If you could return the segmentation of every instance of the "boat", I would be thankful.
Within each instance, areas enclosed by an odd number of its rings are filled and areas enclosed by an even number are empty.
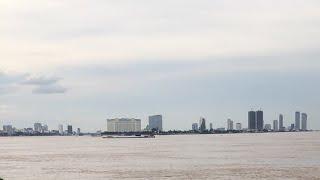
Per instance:
[[[133,138],[155,138],[155,136],[153,135],[129,135],[131,136],[125,135],[108,135],[106,136],[102,136],[102,138],[130,138],[128,139]]]

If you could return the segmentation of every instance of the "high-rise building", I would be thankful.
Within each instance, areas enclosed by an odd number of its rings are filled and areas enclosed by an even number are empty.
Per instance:
[[[73,134],[73,130],[72,125],[68,125],[67,127],[67,131],[68,135],[72,135]]]
[[[301,127],[302,125],[301,129],[304,131],[308,130],[307,129],[307,119],[308,117],[306,113],[302,113],[301,116]]]
[[[282,114],[280,114],[279,117],[279,129],[280,131],[284,131],[285,128],[283,124],[283,119],[284,119]]]
[[[205,118],[203,118],[201,117],[199,121],[199,128],[200,132],[202,132],[206,131],[206,122]]]
[[[295,114],[295,130],[298,131],[300,130],[300,113],[298,110]]]
[[[242,130],[242,127],[241,123],[236,123],[236,130]]]
[[[248,129],[251,130],[255,130],[256,128],[256,112],[254,111],[249,111],[248,114]]]
[[[149,116],[149,129],[151,130],[162,131],[162,115],[156,115],[152,116]]]
[[[42,132],[48,132],[48,126],[46,124],[42,126]]]
[[[34,131],[37,132],[42,133],[43,129],[42,131],[42,124],[40,123],[34,123]]]
[[[3,125],[3,131],[9,135],[9,136],[14,134],[14,127],[13,129],[12,125]]]
[[[213,123],[210,123],[210,131],[214,130],[213,129]]]
[[[115,118],[117,119],[108,119],[107,122],[107,131],[110,132],[140,132],[141,130],[141,120],[139,119],[119,118]]]
[[[275,131],[279,131],[278,120],[274,120],[273,123],[273,130]]]
[[[233,121],[230,119],[228,119],[227,122],[227,130],[233,130]]]
[[[264,129],[269,130],[267,131],[271,131],[271,124],[265,124]]]
[[[192,126],[192,130],[195,131],[199,131],[198,123],[193,123]]]
[[[63,125],[61,124],[59,125],[58,126],[58,130],[60,135],[63,135],[64,134],[63,129]]]
[[[257,125],[256,123],[257,126],[257,130],[262,131],[264,126],[263,113],[264,112],[260,110],[256,112],[256,117]]]

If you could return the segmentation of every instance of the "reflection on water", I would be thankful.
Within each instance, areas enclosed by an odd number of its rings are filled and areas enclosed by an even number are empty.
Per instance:
[[[315,131],[310,133],[279,133],[257,134],[203,135],[159,136],[155,138],[139,139],[103,139],[99,137],[0,137],[0,177],[7,179],[240,179],[320,179],[320,133]]]

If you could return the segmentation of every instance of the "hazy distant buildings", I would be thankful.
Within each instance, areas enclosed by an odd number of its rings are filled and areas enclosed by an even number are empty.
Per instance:
[[[195,131],[199,131],[199,128],[198,123],[193,123],[192,126],[192,130]]]
[[[233,121],[230,119],[228,119],[227,122],[227,130],[233,130]]]
[[[213,123],[210,123],[210,131],[214,130],[213,129]]]
[[[254,111],[249,111],[248,114],[248,129],[251,130],[255,130],[256,128],[256,112]]]
[[[269,130],[267,131],[271,131],[271,124],[265,124],[264,129]]]
[[[6,133],[8,133],[6,134],[10,136],[14,134],[14,130],[12,126],[13,125],[3,125],[3,131]]]
[[[77,128],[77,135],[80,135],[81,133],[81,132],[80,128]]]
[[[295,127],[294,123],[293,125],[292,123],[289,128],[290,131],[293,131]]]
[[[46,124],[42,126],[42,132],[49,132],[48,127]]]
[[[273,130],[275,131],[279,131],[278,120],[274,120],[273,123]]]
[[[40,123],[34,123],[34,131],[40,133],[42,132],[42,124]]]
[[[242,130],[242,126],[241,123],[236,123],[236,130],[240,130],[238,131]]]
[[[107,122],[107,131],[110,132],[137,132],[141,131],[141,120],[139,119],[119,118],[121,119],[118,118],[114,119],[108,119]]]
[[[152,130],[160,131],[164,130],[162,128],[162,115],[156,115],[152,116],[149,116],[149,129]]]
[[[203,118],[201,117],[199,121],[199,131],[202,132],[206,131],[206,122],[205,118]]]
[[[72,135],[73,133],[73,129],[72,125],[68,125],[67,128],[67,133],[68,135]]]
[[[61,124],[59,125],[58,126],[58,130],[60,135],[63,135],[64,133],[63,129],[63,125]]]
[[[298,110],[295,114],[295,130],[298,131],[300,130],[300,113]]]
[[[306,113],[302,113],[301,116],[301,129],[304,131],[308,130],[307,129],[307,118],[308,118]]]
[[[284,124],[283,126],[283,121],[284,119],[282,114],[280,114],[279,117],[279,129],[280,131],[284,131],[285,129]]]

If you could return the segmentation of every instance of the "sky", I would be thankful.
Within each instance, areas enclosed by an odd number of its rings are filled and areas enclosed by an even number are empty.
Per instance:
[[[149,115],[162,114],[164,129],[190,129],[192,123],[197,122],[203,117],[216,128],[225,127],[228,118],[247,126],[247,111],[260,109],[264,110],[265,123],[270,123],[282,113],[287,127],[294,122],[294,112],[299,111],[308,113],[308,126],[312,129],[320,129],[320,94],[320,2],[316,0],[167,0],[159,1],[148,0],[0,0],[0,125],[11,124],[18,128],[32,127],[34,122],[47,123],[50,129],[57,129],[59,124],[70,124],[85,131],[106,130],[106,119],[119,117],[140,118],[144,128]]]

